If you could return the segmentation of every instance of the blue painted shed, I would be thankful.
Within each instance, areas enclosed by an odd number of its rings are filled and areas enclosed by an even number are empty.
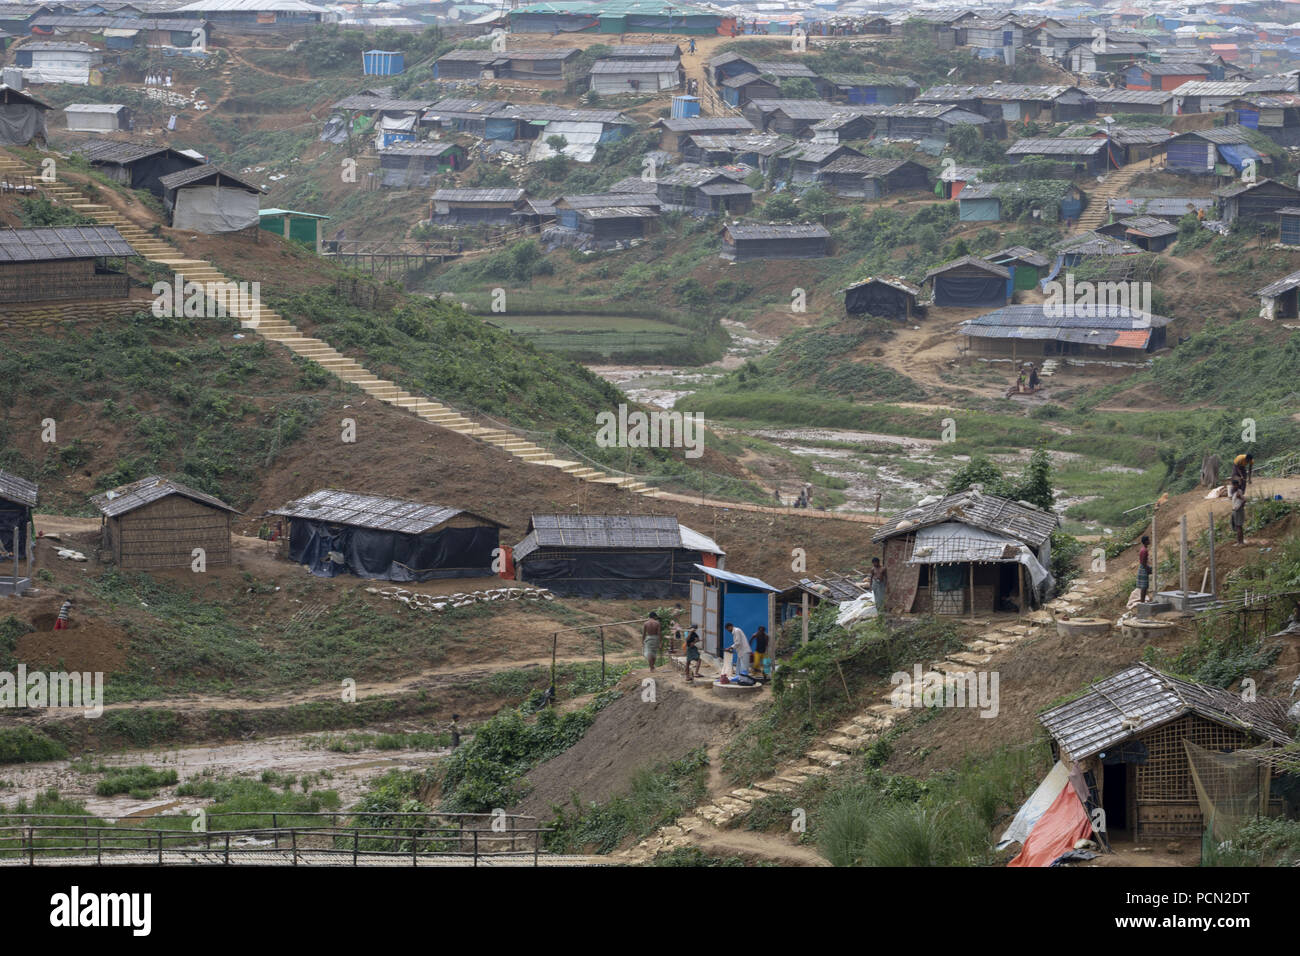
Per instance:
[[[777,589],[759,579],[696,563],[695,568],[706,575],[704,581],[691,581],[691,623],[697,628],[704,641],[704,652],[721,657],[721,650],[731,639],[722,635],[723,625],[729,622],[741,628],[747,636],[752,636],[759,626],[765,627],[769,635],[775,635],[776,621],[775,617]]]
[[[363,74],[368,75],[397,75],[404,72],[404,53],[395,51],[370,50],[363,52]]]

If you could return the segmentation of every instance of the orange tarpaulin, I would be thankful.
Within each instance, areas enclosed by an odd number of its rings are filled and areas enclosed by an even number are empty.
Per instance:
[[[1134,348],[1146,348],[1150,338],[1150,330],[1122,330],[1117,333],[1115,341],[1110,344],[1115,347]]]
[[[1034,826],[1024,843],[1021,852],[1006,865],[1010,867],[1047,867],[1056,859],[1073,848],[1077,840],[1091,838],[1092,828],[1084,808],[1072,786],[1064,786],[1056,799]]]

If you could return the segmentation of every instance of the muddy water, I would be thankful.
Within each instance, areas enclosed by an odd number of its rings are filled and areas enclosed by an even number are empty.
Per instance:
[[[331,774],[314,782],[310,788],[338,790],[344,808],[352,804],[367,790],[369,780],[392,769],[425,767],[450,751],[362,750],[352,754],[305,747],[308,737],[294,736],[208,746],[123,752],[101,757],[89,752],[84,759],[113,768],[145,764],[156,770],[176,770],[180,784],[194,778],[259,777],[264,770],[291,776]],[[38,793],[54,788],[62,797],[83,802],[91,814],[114,818],[183,813],[209,804],[203,798],[175,797],[175,787],[161,788],[153,798],[142,800],[125,795],[101,798],[93,790],[104,774],[79,772],[69,760],[0,767],[0,779],[10,784],[0,789],[0,804],[10,810],[19,797],[31,801]]]

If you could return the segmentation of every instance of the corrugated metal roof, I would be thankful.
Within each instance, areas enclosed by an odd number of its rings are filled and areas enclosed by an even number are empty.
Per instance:
[[[737,116],[668,118],[659,120],[655,125],[660,125],[671,132],[724,131],[731,130],[738,131],[755,129],[753,122],[743,117]]]
[[[1126,227],[1127,231],[1146,237],[1155,237],[1176,234],[1178,230],[1176,226],[1166,220],[1151,216],[1140,215],[1121,219],[1117,221]]]
[[[381,156],[394,156],[398,155],[426,157],[436,157],[458,148],[457,144],[450,142],[396,142],[389,146],[377,148],[377,153]]]
[[[1175,61],[1173,62],[1145,62],[1138,65],[1143,73],[1154,76],[1209,74],[1209,69],[1190,61]]]
[[[464,514],[490,524],[503,527],[499,522],[458,508],[391,497],[353,493],[331,489],[321,489],[269,512],[275,515],[377,530],[409,534],[422,534],[459,515]]]
[[[1018,140],[1006,149],[1007,155],[1093,155],[1105,149],[1106,144],[1104,140],[1089,138],[1042,138],[1036,137]]]
[[[705,150],[718,150],[738,152],[753,152],[762,155],[773,155],[790,147],[795,141],[790,137],[783,134],[767,133],[739,133],[737,134],[689,134],[689,140],[693,145]]]
[[[434,101],[426,100],[406,100],[374,95],[365,92],[346,97],[333,104],[330,109],[346,111],[377,112],[422,112],[430,108]]]
[[[577,210],[602,208],[611,206],[650,207],[658,207],[661,203],[654,193],[641,193],[618,192],[612,193],[565,195],[552,202],[558,207],[562,202],[564,207]]]
[[[498,112],[510,104],[505,101],[479,100],[464,98],[446,98],[431,105],[423,118],[428,119],[440,117],[451,117],[480,118]]]
[[[92,113],[115,114],[127,108],[121,104],[100,104],[96,103],[88,104],[79,104],[70,104],[64,108],[64,111],[70,113]]]
[[[987,258],[996,264],[1004,264],[1011,261],[1022,262],[1039,268],[1047,266],[1051,263],[1049,259],[1036,251],[1024,246],[1011,246],[991,255]]]
[[[1100,104],[1129,104],[1162,105],[1175,98],[1174,91],[1151,91],[1129,90],[1101,87],[1083,87],[1083,92]]]
[[[495,114],[496,118],[510,117],[528,120],[548,121],[562,121],[606,124],[627,125],[632,122],[618,110],[578,109],[542,105],[522,104],[511,104]]]
[[[1199,209],[1209,210],[1215,206],[1214,200],[1190,197],[1138,198],[1118,198],[1108,200],[1108,211],[1112,213],[1137,213],[1155,216],[1181,217],[1189,213],[1194,213]]]
[[[516,202],[524,198],[525,190],[521,188],[439,188],[433,195],[434,201],[465,202]]]
[[[1053,308],[1041,302],[1037,304],[1008,306],[966,321],[958,329],[958,334],[979,338],[1069,342],[1101,346],[1118,346],[1146,348],[1153,329],[1163,327],[1171,321],[1168,317],[1143,315],[1130,309],[1111,305],[1057,305]]]
[[[1190,81],[1177,87],[1172,91],[1176,97],[1201,96],[1211,97],[1222,96],[1234,96],[1242,94],[1248,91],[1251,84],[1244,81]]]
[[[163,145],[130,142],[106,139],[91,139],[70,147],[70,151],[80,154],[92,163],[126,164],[169,151],[170,147]]]
[[[235,514],[240,512],[216,497],[195,490],[175,481],[154,475],[91,497],[92,502],[106,517],[116,517],[175,494],[206,505]]]
[[[38,494],[38,485],[21,477],[0,469],[0,498],[30,507],[36,507]]]
[[[754,190],[746,184],[732,181],[724,183],[707,183],[698,187],[699,191],[707,196],[733,196],[753,194]]]
[[[1003,278],[1010,278],[1010,272],[1003,267],[992,263],[984,259],[971,255],[967,255],[940,265],[926,273],[924,279],[928,280],[935,276],[961,266],[971,265]]]
[[[647,206],[608,206],[584,208],[578,211],[578,218],[592,220],[631,218],[657,218],[659,214],[656,208]]]
[[[1267,285],[1256,292],[1258,296],[1270,298],[1275,297],[1300,286],[1300,270]]]
[[[627,60],[598,60],[591,65],[590,74],[629,74],[633,73],[674,74],[680,69],[680,62],[673,60],[631,59]]]
[[[908,76],[896,74],[861,74],[825,73],[824,78],[839,87],[874,86],[893,87],[912,89],[919,89],[919,84],[915,80]]]
[[[659,43],[655,44],[619,44],[611,45],[605,58],[617,59],[633,57],[638,58],[664,58],[668,59],[679,58],[681,54],[680,46],[673,43]]]
[[[1251,183],[1235,182],[1214,191],[1214,195],[1227,198],[1239,195],[1270,184],[1294,195],[1300,196],[1300,190],[1289,184],[1266,178]]]
[[[843,294],[855,289],[871,284],[877,283],[885,285],[914,296],[919,296],[921,292],[920,288],[898,278],[888,277],[869,277],[837,291],[837,294]]]
[[[1138,254],[1142,252],[1140,248],[1126,241],[1094,232],[1089,232],[1066,238],[1055,246],[1056,252],[1080,255],[1123,255]]]
[[[1057,514],[1005,498],[984,494],[973,489],[940,498],[926,505],[918,505],[890,517],[872,537],[874,542],[925,527],[955,521],[995,533],[1004,534],[1037,548],[1047,541],[1060,522]]]
[[[719,167],[684,164],[672,170],[657,177],[657,182],[661,184],[683,186],[700,186],[718,179],[725,179],[735,182],[735,175]]]
[[[1192,137],[1197,138],[1220,145],[1228,145],[1248,143],[1247,128],[1239,125],[1219,127],[1197,130],[1191,130],[1176,134],[1174,138]]]
[[[725,228],[732,238],[742,240],[830,238],[830,232],[820,224],[803,224],[748,223],[731,225]]]
[[[520,560],[540,548],[578,549],[583,548],[683,548],[689,539],[691,549],[723,554],[712,540],[679,524],[676,518],[670,515],[625,515],[537,514],[532,516],[525,539],[513,549],[515,560]]]
[[[921,101],[938,102],[959,102],[967,100],[1024,101],[1051,102],[1072,91],[1079,91],[1078,87],[1066,85],[996,84],[982,85],[943,84],[925,90],[916,98]]]
[[[64,226],[29,229],[0,229],[0,262],[17,262],[104,257],[130,257],[138,255],[114,227],[106,226]]]
[[[207,21],[195,19],[169,19],[101,16],[40,16],[31,21],[31,25],[43,29],[55,28],[66,29],[82,28],[92,31],[105,28],[127,30],[172,31],[188,33]]]
[[[1284,701],[1261,697],[1247,702],[1241,694],[1176,678],[1140,663],[1092,685],[1092,690],[1077,699],[1039,714],[1039,720],[1071,760],[1081,760],[1191,713],[1217,723],[1249,732],[1280,745],[1290,743]]]
[[[910,162],[906,160],[881,158],[849,155],[840,157],[823,168],[823,173],[834,174],[858,174],[870,177],[884,176],[891,173]]]
[[[194,12],[198,13],[215,12],[303,12],[325,14],[329,12],[326,8],[308,3],[303,0],[200,0],[187,5],[178,7],[172,12]]]
[[[165,189],[170,190],[196,184],[209,179],[219,178],[232,184],[260,194],[267,190],[228,170],[211,164],[203,164],[159,177],[159,182]]]
[[[782,158],[813,163],[821,163],[838,153],[843,152],[850,156],[862,156],[857,150],[845,145],[837,143],[800,142],[791,146],[782,153]]]

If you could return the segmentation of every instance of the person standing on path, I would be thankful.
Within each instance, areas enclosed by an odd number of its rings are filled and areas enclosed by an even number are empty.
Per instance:
[[[883,622],[886,612],[887,571],[882,564],[880,558],[873,557],[870,571],[867,580],[872,592],[874,603],[877,611],[877,615]]]
[[[1241,547],[1244,543],[1245,507],[1246,499],[1244,482],[1240,479],[1233,478],[1229,496],[1232,507],[1231,516],[1231,526],[1236,536],[1236,544]]]
[[[661,623],[654,612],[650,612],[646,621],[643,626],[643,652],[652,672],[655,670],[661,639]]]
[[[1137,587],[1140,593],[1140,603],[1147,603],[1151,577],[1150,554],[1149,548],[1150,544],[1150,536],[1142,536],[1138,557]]]
[[[696,51],[696,42],[694,37],[691,37],[689,41],[689,53],[693,55]]]

